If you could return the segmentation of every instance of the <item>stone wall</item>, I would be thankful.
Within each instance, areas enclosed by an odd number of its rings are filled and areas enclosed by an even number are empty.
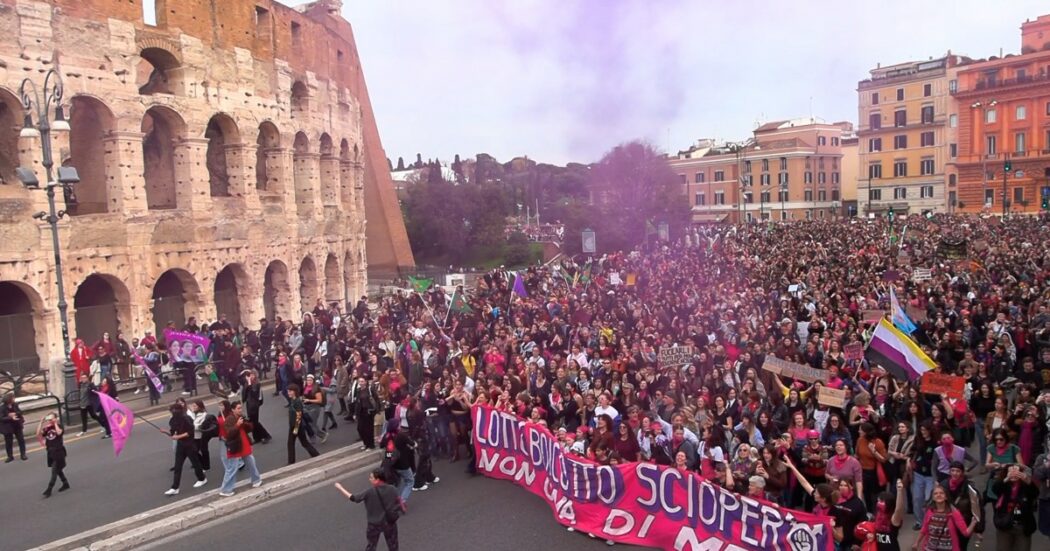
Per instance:
[[[103,330],[122,331],[130,338],[192,316],[211,321],[221,314],[255,328],[263,315],[297,319],[319,299],[342,302],[365,293],[368,263],[392,269],[413,264],[349,25],[338,16],[339,1],[323,0],[297,11],[267,0],[157,0],[157,25],[145,24],[140,0],[0,0],[0,275],[5,299],[25,310],[0,314],[0,334],[6,322],[32,319],[34,342],[0,348],[0,369],[9,369],[32,352],[57,383],[63,352],[50,228],[31,216],[47,209],[45,190],[27,190],[13,178],[13,166],[29,167],[45,182],[40,136],[21,135],[23,114],[18,97],[19,82],[28,77],[40,88],[47,70],[57,69],[65,86],[62,104],[72,130],[50,132],[54,164],[77,167],[76,203],[58,193],[58,208],[68,212],[59,227],[71,335],[93,343]]]

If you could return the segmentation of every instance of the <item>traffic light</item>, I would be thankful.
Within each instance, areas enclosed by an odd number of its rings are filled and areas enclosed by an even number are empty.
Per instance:
[[[1008,173],[1012,170],[1012,164],[1010,159],[1006,159],[1004,162],[1004,171]]]
[[[1041,204],[1042,209],[1046,210],[1050,210],[1050,197],[1049,197],[1045,195],[1042,198],[1042,206]]]
[[[890,206],[888,210],[888,216],[891,221],[894,219],[895,213],[894,215],[894,210],[892,206]]]

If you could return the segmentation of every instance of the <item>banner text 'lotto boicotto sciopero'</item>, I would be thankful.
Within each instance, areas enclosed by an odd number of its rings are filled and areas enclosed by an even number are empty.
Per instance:
[[[695,473],[685,473],[673,468],[647,463],[631,463],[615,466],[601,465],[585,458],[565,454],[556,439],[545,427],[487,406],[475,406],[472,411],[474,426],[474,444],[480,471],[489,477],[513,481],[548,501],[559,523],[596,536],[618,542],[674,550],[714,550],[757,549],[807,551],[832,551],[833,543],[829,518],[784,508],[729,491],[709,482]]]

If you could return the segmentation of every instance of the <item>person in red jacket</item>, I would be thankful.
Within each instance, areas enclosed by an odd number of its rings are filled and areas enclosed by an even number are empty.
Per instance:
[[[91,376],[90,367],[93,355],[90,350],[81,339],[76,339],[74,348],[70,353],[70,359],[75,367],[75,374],[76,380],[80,380],[82,375]]]
[[[252,429],[251,424],[244,415],[243,407],[240,401],[229,402],[224,400],[222,404],[223,410],[222,416],[218,419],[220,436],[226,444],[226,452],[225,471],[219,495],[225,497],[233,496],[237,472],[242,465],[246,465],[250,474],[252,489],[261,486],[262,482],[252,451],[252,447],[248,435]]]

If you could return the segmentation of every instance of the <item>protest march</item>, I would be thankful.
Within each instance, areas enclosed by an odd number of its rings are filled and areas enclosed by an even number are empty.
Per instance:
[[[1050,368],[1050,253],[1043,245],[1050,237],[1043,219],[1019,217],[992,224],[981,218],[934,216],[928,219],[820,221],[693,228],[680,237],[633,250],[484,273],[470,284],[448,289],[412,276],[402,291],[362,300],[348,311],[322,301],[299,320],[263,320],[260,328],[192,322],[129,346],[143,389],[158,395],[171,389],[193,394],[204,362],[212,393],[245,401],[223,405],[220,441],[242,435],[244,443],[226,447],[224,497],[243,464],[258,481],[250,448],[272,437],[258,422],[259,380],[276,379],[274,407],[289,406],[288,464],[294,463],[297,446],[315,456],[338,418],[353,421],[362,446],[387,451],[377,477],[395,487],[399,504],[438,481],[434,471],[459,461],[471,472],[512,483],[550,505],[552,531],[561,527],[602,541],[665,549],[899,549],[905,533],[923,549],[965,549],[993,531],[1000,549],[1027,550],[1050,534],[1050,462],[1047,451]],[[196,445],[176,443],[176,494],[184,461],[189,461],[203,486],[207,444],[199,440],[209,414],[191,403],[173,406],[170,435],[197,434]],[[82,407],[111,420],[114,445],[132,439],[126,411],[107,397],[86,399]],[[85,377],[85,390],[110,389]],[[251,421],[242,431],[223,419]],[[922,275],[885,278],[886,272]]]

